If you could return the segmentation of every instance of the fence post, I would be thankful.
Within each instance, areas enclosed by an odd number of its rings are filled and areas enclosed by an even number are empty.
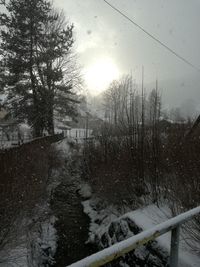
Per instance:
[[[179,245],[180,226],[178,226],[172,230],[171,233],[171,243],[170,260],[170,267],[178,267]]]

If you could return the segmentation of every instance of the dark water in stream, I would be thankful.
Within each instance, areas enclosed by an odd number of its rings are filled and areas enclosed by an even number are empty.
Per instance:
[[[56,189],[53,195],[51,202],[51,207],[55,215],[58,219],[55,226],[56,226],[58,237],[59,235],[57,251],[55,257],[56,265],[55,263],[54,267],[62,267],[66,266],[83,258],[95,252],[93,248],[89,245],[85,244],[88,238],[89,219],[87,215],[83,213],[83,208],[81,203],[81,199],[77,191],[79,183],[76,173],[71,172],[64,170],[63,173],[63,181]]]

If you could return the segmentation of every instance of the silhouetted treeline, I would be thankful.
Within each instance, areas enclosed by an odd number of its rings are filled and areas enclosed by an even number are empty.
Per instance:
[[[192,126],[191,120],[179,122],[163,119],[161,105],[161,98],[158,89],[157,82],[154,90],[147,96],[143,89],[140,95],[133,85],[131,77],[126,77],[120,81],[112,83],[110,87],[105,94],[105,107],[106,116],[104,124],[99,129],[95,143],[86,145],[84,151],[87,175],[96,193],[111,203],[116,204],[122,207],[124,204],[134,208],[145,202],[159,205],[165,200],[175,214],[181,210],[187,210],[200,204],[200,129],[196,128],[192,135],[187,135]],[[200,230],[200,223],[197,221],[196,227]]]

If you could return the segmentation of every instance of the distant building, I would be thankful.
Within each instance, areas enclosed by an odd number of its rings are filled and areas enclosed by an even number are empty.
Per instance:
[[[192,140],[198,140],[199,142],[200,138],[200,114],[195,121],[192,126],[187,133],[185,137],[188,141],[189,139]]]
[[[65,135],[63,136],[68,136],[68,134],[71,129],[70,125],[69,127],[65,122],[56,122],[55,129],[55,133],[62,133]]]
[[[23,142],[26,140],[30,140],[32,137],[31,128],[25,123],[19,123],[19,121],[15,119],[11,118],[10,118],[9,114],[5,109],[1,108],[0,111],[0,137],[1,147],[5,145],[4,144],[6,145],[6,143],[16,143]]]
[[[0,121],[4,119],[8,113],[7,112],[4,108],[0,108]]]
[[[13,120],[0,120],[0,140],[3,141],[11,141],[18,140],[19,138],[19,125],[17,121]]]

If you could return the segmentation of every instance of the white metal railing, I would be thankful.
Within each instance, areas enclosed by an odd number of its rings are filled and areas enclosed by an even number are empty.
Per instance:
[[[112,261],[125,254],[143,245],[170,231],[172,232],[171,237],[170,265],[170,267],[178,267],[178,258],[179,240],[180,226],[184,223],[189,220],[196,215],[200,214],[200,206],[168,220],[148,230],[142,232],[134,236],[96,253],[84,259],[70,265],[67,267],[96,267],[101,266]]]

